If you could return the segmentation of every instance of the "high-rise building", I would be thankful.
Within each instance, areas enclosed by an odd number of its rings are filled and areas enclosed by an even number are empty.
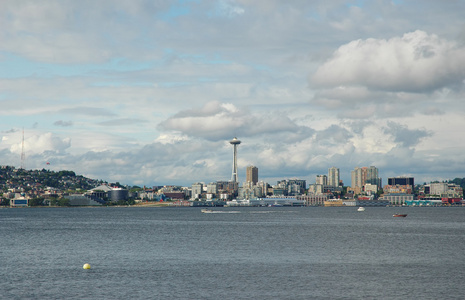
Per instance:
[[[237,146],[242,142],[235,137],[230,142],[233,146],[233,159],[232,176],[231,181],[234,182],[238,182],[237,162]]]
[[[203,192],[203,188],[204,184],[199,182],[197,183],[192,184],[192,199],[200,199]]]
[[[363,188],[363,187],[366,183],[378,185],[376,186],[381,187],[381,178],[378,177],[378,170],[375,166],[371,166],[369,167],[363,167],[361,168],[357,167],[352,171],[351,172],[351,187],[354,188]]]
[[[327,176],[325,175],[317,175],[316,178],[316,184],[325,186],[329,184],[328,183]]]
[[[379,189],[380,186],[381,188],[381,180],[378,176],[378,170],[376,167],[372,166],[368,167],[366,167],[366,176],[364,184],[368,183],[370,184],[377,185]]]
[[[332,167],[328,169],[328,185],[331,186],[338,187],[339,185],[340,177],[340,173],[339,168],[333,167]]]
[[[351,171],[351,187],[354,188],[361,187],[362,185],[362,169],[358,167],[355,168],[355,169]]]
[[[251,166],[248,166],[246,170],[246,181],[247,183],[251,183],[252,185],[256,185],[258,181],[258,168],[255,166]]]
[[[212,183],[207,184],[207,193],[216,195],[218,192],[218,186],[216,182],[212,182]]]

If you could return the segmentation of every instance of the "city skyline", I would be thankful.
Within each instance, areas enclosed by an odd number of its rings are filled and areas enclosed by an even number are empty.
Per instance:
[[[0,164],[32,169],[71,170],[90,178],[136,185],[189,185],[195,182],[228,181],[231,177],[231,138],[237,136],[242,142],[237,160],[239,182],[244,182],[247,166],[254,165],[260,169],[260,180],[272,183],[287,178],[299,178],[313,183],[316,175],[328,174],[328,168],[336,166],[345,185],[351,185],[351,171],[356,167],[377,166],[380,178],[411,176],[419,183],[465,177],[463,170],[465,141],[460,138],[464,127],[465,95],[465,1],[311,1],[289,2],[277,0],[257,1],[227,0],[177,1],[155,1],[144,0],[103,2],[6,0],[0,3],[1,34],[0,41]]]

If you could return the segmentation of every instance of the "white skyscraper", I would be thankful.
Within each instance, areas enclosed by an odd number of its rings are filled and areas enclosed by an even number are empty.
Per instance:
[[[326,175],[317,175],[316,178],[316,184],[322,185],[324,186],[328,185],[328,179]]]
[[[328,169],[328,185],[336,187],[339,186],[340,177],[340,173],[339,168],[333,167],[332,167]]]

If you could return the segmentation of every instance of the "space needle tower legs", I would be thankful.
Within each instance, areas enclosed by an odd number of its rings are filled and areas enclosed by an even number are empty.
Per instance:
[[[232,176],[231,181],[236,182],[238,182],[237,163],[237,146],[242,142],[235,137],[234,138],[234,139],[230,141],[230,144],[232,144],[234,148],[233,149],[233,161]]]

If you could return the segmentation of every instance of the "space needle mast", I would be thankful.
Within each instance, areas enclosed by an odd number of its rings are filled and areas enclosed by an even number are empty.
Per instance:
[[[235,137],[230,141],[230,144],[232,144],[234,148],[233,151],[233,159],[232,176],[231,181],[236,182],[238,182],[237,165],[237,146],[242,142]]]

